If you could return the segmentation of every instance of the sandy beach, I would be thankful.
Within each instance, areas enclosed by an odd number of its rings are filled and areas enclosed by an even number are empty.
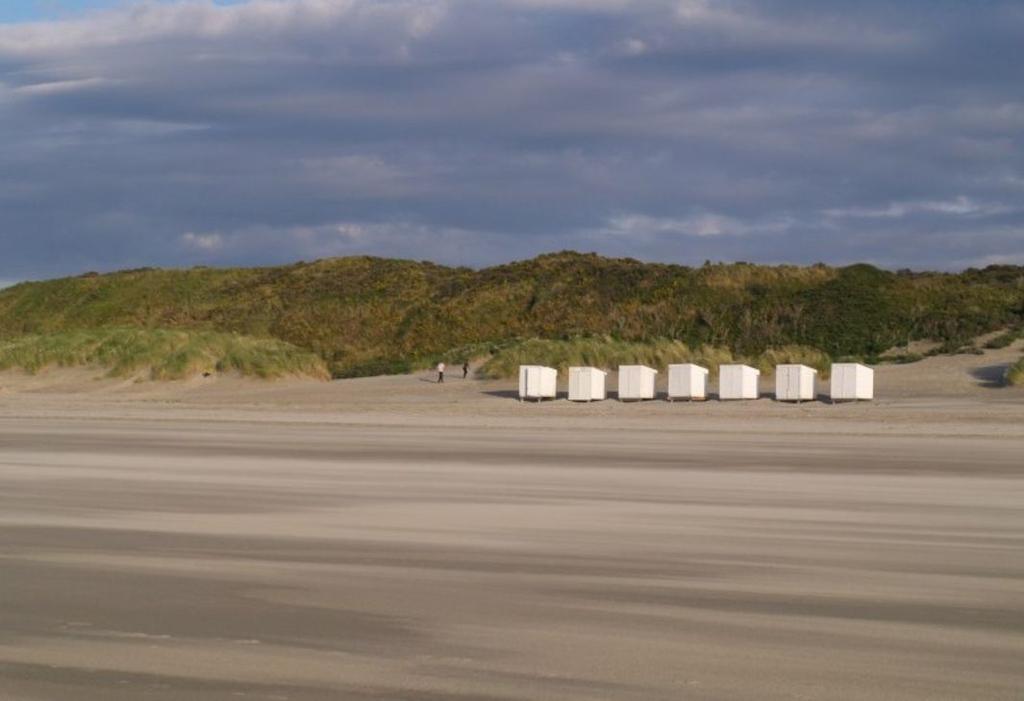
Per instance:
[[[510,382],[453,379],[438,387],[427,374],[323,383],[294,380],[271,383],[212,377],[171,384],[112,379],[90,369],[0,374],[0,693],[4,700],[439,699],[1020,699],[1024,683],[1024,390],[997,387],[1001,368],[1024,350],[1016,348],[878,369],[876,402],[855,404],[701,403],[519,403]]]

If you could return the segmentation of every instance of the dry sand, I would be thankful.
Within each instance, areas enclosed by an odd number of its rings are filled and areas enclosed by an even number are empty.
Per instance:
[[[218,378],[164,384],[98,379],[92,370],[0,375],[0,699],[75,701],[261,699],[1021,699],[1024,685],[1024,391],[994,387],[999,369],[1022,352],[1020,348],[879,369],[877,402],[845,405],[751,403],[522,404],[511,398],[511,383],[450,380],[443,388],[419,376],[326,383],[266,383]]]

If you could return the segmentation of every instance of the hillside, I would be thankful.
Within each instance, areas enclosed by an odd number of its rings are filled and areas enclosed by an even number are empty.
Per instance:
[[[431,263],[363,257],[324,260],[277,267],[240,269],[145,269],[21,284],[0,292],[0,339],[104,327],[207,330],[279,339],[320,355],[336,376],[403,370],[457,348],[460,355],[473,354],[510,339],[603,336],[624,341],[680,340],[691,347],[715,346],[746,356],[786,345],[811,346],[833,357],[875,357],[892,347],[919,339],[935,339],[951,349],[980,334],[1024,322],[1024,267],[998,266],[956,273],[887,272],[862,264],[842,268],[713,264],[694,268],[566,252],[479,270],[445,267]]]

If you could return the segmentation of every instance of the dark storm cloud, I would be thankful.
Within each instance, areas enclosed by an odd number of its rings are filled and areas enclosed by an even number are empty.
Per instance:
[[[200,1],[140,5],[59,22],[0,26],[0,280],[139,265],[246,264],[365,252],[479,265],[565,247],[699,264],[704,258],[802,262],[867,260],[888,266],[953,268],[1001,261],[1024,262],[1024,72],[1015,54],[1024,42],[1024,12],[1019,2],[919,0],[901,2],[524,0],[255,0],[227,8]]]

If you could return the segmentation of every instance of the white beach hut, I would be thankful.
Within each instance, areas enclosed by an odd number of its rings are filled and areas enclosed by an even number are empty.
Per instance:
[[[521,401],[525,399],[535,399],[539,401],[545,398],[556,398],[557,370],[549,367],[530,365],[522,365],[519,371],[519,396]]]
[[[776,385],[775,396],[777,401],[793,401],[797,402],[814,400],[816,396],[816,381],[817,371],[809,366],[798,364],[784,364],[776,366],[775,381]]]
[[[840,401],[870,400],[874,398],[874,369],[858,363],[836,363],[831,366],[830,395],[833,402]]]
[[[671,401],[675,399],[704,400],[707,396],[707,382],[709,374],[709,369],[690,363],[683,364],[672,364],[668,366],[668,399]]]
[[[606,396],[605,382],[607,373],[597,368],[591,367],[569,367],[569,383],[568,400],[573,401],[582,401],[587,402],[604,400]]]
[[[744,399],[757,399],[759,395],[759,381],[760,371],[755,368],[745,365],[731,364],[733,365],[721,365],[719,369],[719,398],[723,400]]]
[[[623,365],[618,368],[618,399],[623,400],[636,400],[653,399],[655,395],[655,378],[658,372],[652,368],[641,365]]]

